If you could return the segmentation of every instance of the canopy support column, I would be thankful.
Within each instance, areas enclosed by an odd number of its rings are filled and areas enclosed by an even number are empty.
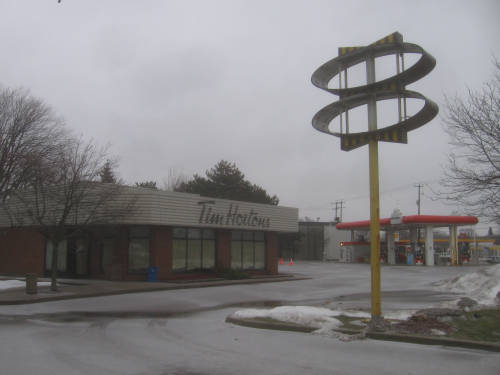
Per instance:
[[[407,263],[410,264],[414,265],[416,261],[415,257],[418,246],[418,232],[417,228],[413,227],[410,227],[410,237],[411,253],[412,257],[410,258],[409,256],[409,260],[411,259],[411,264],[410,261]]]
[[[387,231],[386,234],[387,243],[388,259],[388,264],[394,265],[396,264],[395,249],[395,243],[394,232],[392,231]]]
[[[425,229],[425,265],[428,266],[434,266],[434,262],[433,231],[433,227],[431,226],[426,226]]]

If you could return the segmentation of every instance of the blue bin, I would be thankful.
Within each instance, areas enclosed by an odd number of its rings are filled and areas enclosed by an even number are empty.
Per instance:
[[[148,271],[147,280],[149,282],[157,282],[158,280],[158,267],[148,267]]]
[[[407,264],[409,265],[413,265],[414,263],[414,255],[412,254],[408,254],[407,259]]]

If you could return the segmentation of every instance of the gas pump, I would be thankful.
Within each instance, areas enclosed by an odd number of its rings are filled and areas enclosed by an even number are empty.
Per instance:
[[[413,265],[414,263],[414,257],[415,251],[413,251],[412,246],[413,245],[408,245],[410,246],[406,246],[407,258],[407,264],[409,265]]]
[[[418,245],[415,252],[415,264],[418,265],[422,265],[424,264],[424,260],[425,248],[423,245]]]
[[[459,247],[458,245],[459,251],[459,258],[460,264],[466,264],[470,262],[470,244],[466,241],[464,241],[468,238],[466,233],[460,233],[458,237],[458,238],[462,240],[462,242]]]

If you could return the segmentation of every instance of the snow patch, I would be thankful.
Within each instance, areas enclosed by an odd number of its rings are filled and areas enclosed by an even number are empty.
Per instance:
[[[435,329],[434,328],[430,330],[430,331],[432,335],[441,336],[445,336],[446,334],[446,332],[442,331],[443,330]]]
[[[325,308],[306,306],[281,306],[269,310],[259,309],[251,309],[239,310],[230,316],[237,319],[254,318],[270,318],[281,322],[297,324],[303,326],[316,328],[311,334],[324,336],[338,339],[342,341],[350,341],[360,339],[364,337],[364,333],[356,334],[344,334],[333,330],[343,325],[341,321],[335,318],[341,315],[358,318],[370,318],[370,314],[362,311],[332,310]],[[363,327],[367,325],[358,320],[358,325]]]
[[[303,306],[283,306],[270,309],[246,309],[237,311],[230,316],[239,319],[267,318],[287,323],[290,323],[317,328],[316,333],[323,333],[343,325],[336,317],[343,316],[354,318],[367,319],[371,319],[371,314],[365,311],[349,310],[333,310],[319,307]],[[401,320],[406,320],[414,314],[415,310],[388,311],[384,316],[386,319]],[[359,321],[360,325],[365,324]]]
[[[23,280],[19,280],[15,279],[13,280],[0,280],[0,290],[8,290],[6,289],[25,287],[27,283]],[[37,286],[49,286],[51,282],[39,282],[38,281]]]
[[[383,315],[385,319],[398,320],[406,320],[412,316],[414,315],[414,313],[418,310],[398,310],[400,311],[395,311],[385,312]]]
[[[366,327],[368,325],[360,320],[354,320],[356,321],[351,321],[350,324],[356,326],[362,327]]]
[[[268,318],[282,322],[292,323],[305,326],[316,328],[319,330],[329,330],[341,326],[342,324],[338,319],[334,318],[335,312],[331,310],[324,308],[305,306],[281,306],[269,310],[257,309],[247,309],[238,311],[231,315],[236,319],[255,318]]]
[[[480,304],[485,305],[496,305],[496,296],[500,289],[500,264],[496,265],[483,268],[477,271],[458,276],[451,279],[446,279],[431,284],[439,290],[457,293],[467,296],[475,300]]]

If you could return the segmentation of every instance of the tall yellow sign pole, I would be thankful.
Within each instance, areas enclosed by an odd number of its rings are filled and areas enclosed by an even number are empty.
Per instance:
[[[407,143],[407,133],[431,121],[438,113],[438,105],[418,92],[406,90],[406,85],[413,83],[428,74],[434,67],[436,63],[435,59],[418,45],[404,42],[401,34],[396,32],[367,46],[351,47],[339,47],[339,56],[325,63],[314,72],[311,78],[313,85],[339,97],[339,101],[329,104],[316,113],[311,123],[316,130],[341,138],[341,150],[349,151],[365,145],[369,146],[370,222],[371,262],[371,311],[373,324],[382,318],[381,299],[380,244],[379,170],[378,153],[378,142]],[[377,100],[397,99],[399,111],[401,113],[401,100],[414,99],[424,100],[424,105],[417,113],[410,117],[399,115],[399,122],[381,129],[377,128]],[[397,55],[397,70],[394,76],[376,82],[375,73],[375,58],[389,55]],[[368,112],[368,130],[364,132],[350,132],[348,111],[366,104]],[[362,62],[366,63],[367,85],[347,88],[347,69]],[[400,69],[399,62],[404,53],[421,54],[421,58],[412,66],[407,69]],[[336,117],[340,117],[340,132],[330,130],[330,123]],[[328,84],[335,76],[339,76],[339,88],[333,88]],[[342,87],[342,72],[345,78],[345,87]],[[343,118],[345,118],[345,133],[343,129]]]
[[[381,285],[380,262],[380,213],[379,190],[379,174],[378,151],[378,141],[375,139],[369,139],[369,173],[370,195],[370,237],[371,259],[371,309],[372,321],[381,318]],[[376,96],[374,95],[367,101],[368,123],[368,129],[371,133],[377,130],[377,119]],[[367,85],[372,84],[376,82],[375,73],[375,57],[369,56],[366,61],[366,65]]]

